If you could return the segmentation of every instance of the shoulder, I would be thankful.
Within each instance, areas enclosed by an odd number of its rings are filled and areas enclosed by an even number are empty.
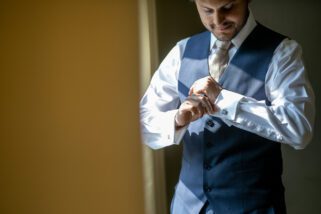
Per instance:
[[[287,36],[282,34],[278,32],[273,30],[270,28],[258,22],[257,21],[257,26],[255,28],[254,32],[262,37],[266,39],[273,37],[273,39],[277,39],[284,40],[282,39],[287,38]]]
[[[181,41],[181,50],[180,48],[182,55],[180,55],[184,58],[186,57],[190,58],[193,57],[191,58],[197,57],[195,58],[207,56],[208,54],[210,43],[211,37],[211,33],[208,31],[204,31],[206,32],[199,33],[185,39]]]
[[[268,51],[273,53],[273,52],[280,44],[287,37],[257,22],[256,26],[253,30],[248,36],[245,40],[244,43],[246,43],[248,47],[260,50],[268,50]]]
[[[295,40],[288,38],[286,38],[282,40],[282,41],[276,49],[274,53],[275,58],[278,62],[279,61],[283,59],[300,59],[302,55],[302,49],[300,44]]]
[[[272,80],[271,85],[278,86],[285,83],[289,82],[289,79],[293,79],[300,78],[305,75],[306,71],[303,59],[302,53],[302,49],[299,43],[294,40],[289,38],[285,38],[278,46],[275,50],[274,53],[267,76],[267,80]]]
[[[287,36],[273,30],[259,23],[258,23],[255,34],[261,38],[261,43],[265,44],[265,45],[270,47],[273,43],[275,47],[274,50],[274,58],[286,57],[287,56],[295,54],[301,54],[302,49],[301,48],[300,44],[295,40]]]
[[[181,40],[177,42],[177,44],[180,48],[181,47],[185,48],[186,44],[191,42],[199,40],[199,41],[203,41],[207,39],[210,39],[210,32],[208,31],[203,31],[205,32],[198,33],[188,37],[184,38]]]
[[[194,35],[189,38],[193,39],[205,39],[210,37],[211,33],[209,31],[205,31]]]

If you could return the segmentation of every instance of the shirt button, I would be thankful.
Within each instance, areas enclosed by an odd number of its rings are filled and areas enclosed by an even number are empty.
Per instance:
[[[229,112],[225,109],[224,108],[221,112],[222,115],[227,115],[228,113]]]
[[[263,132],[263,128],[259,126],[256,128],[257,132]]]
[[[250,122],[247,122],[247,126],[250,128],[254,127],[254,123],[252,121],[248,121]]]
[[[206,123],[208,126],[213,127],[215,126],[214,122],[212,120],[208,120]]]
[[[283,141],[283,137],[280,135],[278,135],[277,138],[278,141],[281,142]]]
[[[272,131],[269,129],[267,129],[267,136],[271,136],[272,135]]]

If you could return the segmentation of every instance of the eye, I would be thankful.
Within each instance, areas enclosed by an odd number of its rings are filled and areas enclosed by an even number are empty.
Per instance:
[[[204,8],[203,10],[205,14],[209,15],[213,13],[213,9],[209,8]]]

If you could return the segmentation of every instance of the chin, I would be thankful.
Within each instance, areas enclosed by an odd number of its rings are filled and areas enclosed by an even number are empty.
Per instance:
[[[232,40],[234,36],[233,35],[219,34],[214,33],[215,37],[219,40],[224,41],[228,41]]]
[[[238,32],[237,28],[234,26],[230,26],[228,29],[221,31],[217,29],[213,28],[211,30],[213,34],[214,34],[216,38],[222,41],[229,41],[233,39],[236,35]]]
[[[221,33],[213,32],[213,33],[217,39],[221,40],[222,41],[229,41],[233,39],[235,37],[236,33],[234,31],[232,32],[228,32],[224,33],[220,32]]]

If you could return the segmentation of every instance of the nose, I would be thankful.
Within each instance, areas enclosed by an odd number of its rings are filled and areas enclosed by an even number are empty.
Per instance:
[[[217,26],[218,26],[223,23],[224,19],[225,19],[223,14],[217,11],[213,14],[213,21],[216,27]]]

